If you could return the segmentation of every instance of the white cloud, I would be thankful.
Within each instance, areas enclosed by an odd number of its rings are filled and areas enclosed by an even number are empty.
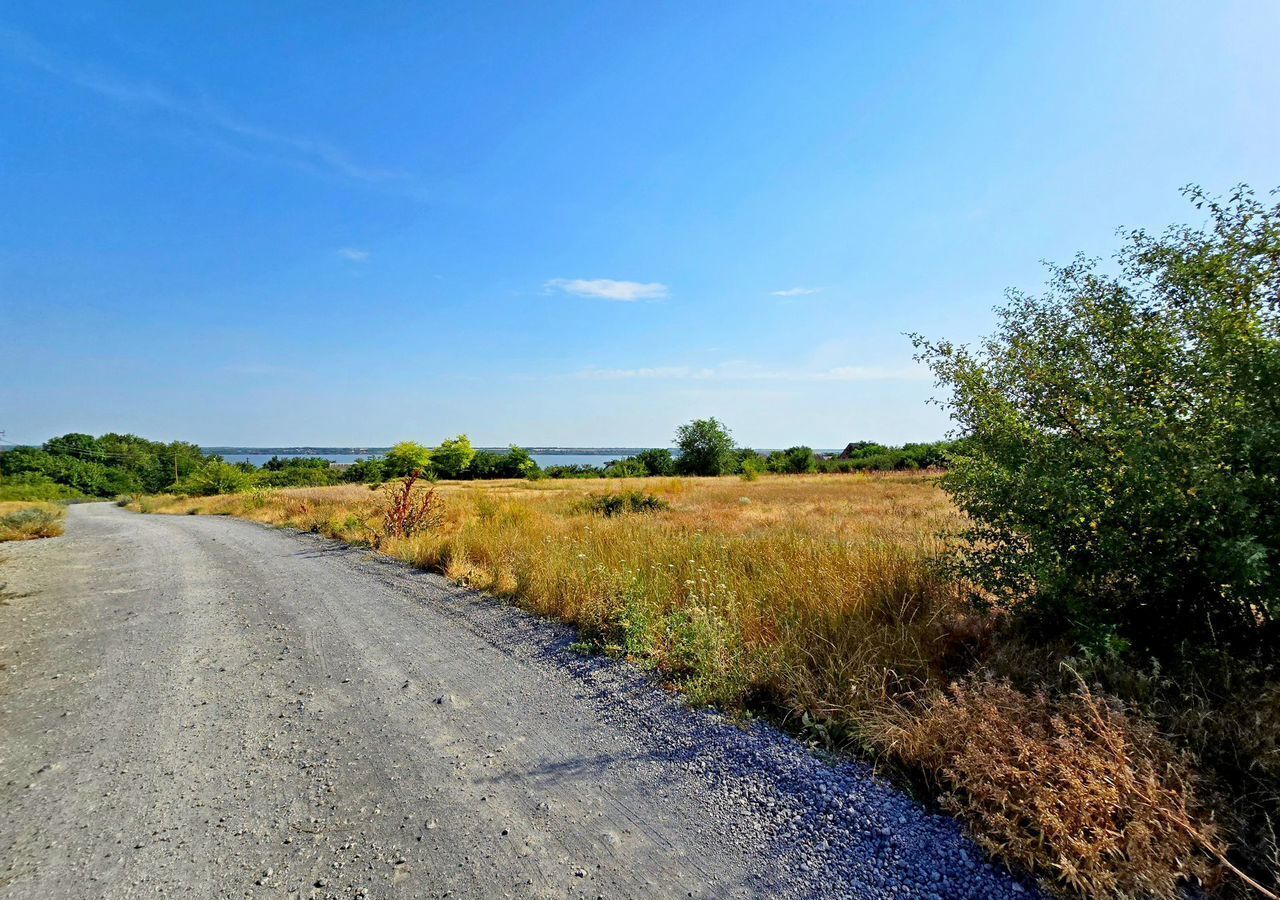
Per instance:
[[[922,366],[898,367],[870,366],[844,366],[819,369],[774,369],[747,362],[726,362],[711,367],[667,366],[614,369],[588,368],[577,373],[577,377],[592,380],[613,380],[636,379],[712,381],[838,382],[893,381],[915,381],[930,380],[931,374]]]
[[[798,286],[782,290],[772,291],[770,296],[783,297],[790,297],[810,295],[818,293],[823,289],[819,288],[808,288]]]
[[[350,247],[339,248],[337,254],[341,257],[349,261],[359,263],[367,261],[371,255],[369,251]]]
[[[607,279],[567,279],[559,278],[546,281],[543,287],[548,291],[558,290],[579,296],[590,297],[622,302],[632,302],[651,299],[661,299],[668,296],[668,286],[660,283],[645,283]]]

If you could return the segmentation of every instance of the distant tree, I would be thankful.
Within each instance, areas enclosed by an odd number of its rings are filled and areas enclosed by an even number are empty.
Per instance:
[[[404,441],[393,445],[383,459],[383,470],[386,478],[405,477],[416,471],[426,472],[430,468],[432,460],[432,450],[418,443],[410,441]]]
[[[1264,648],[1280,643],[1280,265],[1280,205],[1265,206],[1243,187],[1222,201],[1189,188],[1191,201],[1211,214],[1206,228],[1174,227],[1160,236],[1131,232],[1112,275],[1085,258],[1051,270],[1048,292],[1038,297],[1011,291],[994,334],[974,349],[915,337],[921,356],[952,395],[951,413],[965,439],[941,482],[973,525],[964,560],[967,573],[992,596],[1008,598],[1053,632],[1066,631],[1087,642],[1119,638],[1160,654],[1209,645]]]
[[[442,441],[439,447],[430,452],[430,459],[433,470],[438,477],[448,479],[457,479],[463,477],[476,452],[466,434],[460,434],[453,438]]]
[[[251,476],[235,466],[219,460],[211,460],[193,473],[180,480],[174,488],[175,492],[203,496],[233,493],[244,490],[251,485]]]
[[[675,473],[675,461],[670,450],[666,448],[650,448],[637,453],[633,458],[645,468],[647,474],[651,476],[668,476]]]
[[[714,476],[734,471],[737,467],[738,461],[734,453],[734,443],[730,432],[723,424],[714,418],[695,420],[678,428],[676,434],[676,443],[681,451],[678,467],[681,472],[692,475]]]
[[[610,461],[605,467],[605,474],[609,477],[621,478],[644,477],[648,476],[648,471],[644,464],[634,457],[628,457],[623,459]]]
[[[768,458],[768,465],[770,470],[779,473],[796,474],[813,472],[817,470],[817,459],[813,450],[806,446],[795,446],[783,451],[774,451]]]
[[[376,483],[385,480],[383,460],[376,458],[362,458],[355,461],[341,474],[344,481],[355,483]]]

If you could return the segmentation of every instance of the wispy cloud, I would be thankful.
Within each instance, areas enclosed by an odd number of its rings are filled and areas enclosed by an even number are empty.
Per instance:
[[[319,173],[364,182],[388,182],[406,179],[405,173],[369,166],[355,161],[343,149],[322,140],[286,134],[240,118],[221,109],[210,101],[188,99],[157,85],[121,76],[103,69],[67,60],[27,34],[0,26],[0,53],[120,105],[164,115],[181,124],[208,143],[237,153],[270,160]]]
[[[557,290],[574,295],[623,302],[633,302],[643,300],[667,298],[669,291],[667,285],[659,283],[645,283],[607,279],[567,279],[559,278],[550,280],[544,283],[544,289],[549,292]]]
[[[344,247],[337,250],[337,254],[344,259],[352,262],[361,263],[367,261],[371,255],[370,251],[349,247]]]
[[[728,362],[709,367],[669,366],[630,368],[588,368],[576,373],[577,377],[590,380],[615,380],[636,379],[714,381],[834,382],[886,381],[915,381],[928,380],[932,377],[924,367],[845,366],[816,369],[779,369],[743,362]]]
[[[783,297],[791,297],[811,295],[821,292],[822,288],[810,288],[797,286],[788,289],[778,290],[770,292],[770,296]]]

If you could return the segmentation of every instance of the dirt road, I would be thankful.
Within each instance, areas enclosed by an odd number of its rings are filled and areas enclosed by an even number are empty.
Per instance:
[[[766,725],[741,728],[712,713],[689,710],[629,666],[574,653],[571,633],[424,573],[324,540],[223,518],[143,516],[97,503],[72,507],[65,537],[0,547],[0,896],[13,898],[238,897],[601,897],[880,896],[997,897],[1031,893],[984,862],[951,820],[928,814],[853,763],[831,767]]]

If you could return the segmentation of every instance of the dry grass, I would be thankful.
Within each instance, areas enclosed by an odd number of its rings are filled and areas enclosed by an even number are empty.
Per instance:
[[[962,523],[944,494],[921,475],[822,475],[715,479],[441,483],[435,489],[444,502],[442,523],[425,533],[381,539],[381,551],[570,623],[602,649],[651,667],[696,701],[732,708],[767,709],[832,743],[886,754],[946,791],[946,801],[993,853],[1042,876],[1064,892],[1175,897],[1180,881],[1208,879],[1216,867],[1207,849],[1217,839],[1198,817],[1192,777],[1182,758],[1140,721],[1087,695],[1053,701],[994,683],[948,685],[978,658],[993,635],[992,623],[974,614],[938,567],[944,534]],[[139,497],[131,506],[146,512],[227,514],[365,543],[384,517],[385,498],[365,486],[277,490],[208,498]],[[641,490],[670,505],[645,512],[603,516],[588,497],[603,488],[615,495]]]
[[[41,502],[15,501],[0,502],[0,542],[35,539],[57,536],[63,534],[63,520],[66,511],[57,504]]]
[[[980,678],[958,682],[922,706],[887,715],[879,739],[900,758],[931,774],[933,782],[944,791],[942,805],[972,824],[979,841],[992,854],[1025,871],[1041,871],[1085,897],[1178,897],[1182,881],[1206,884],[1216,876],[1209,854],[1220,854],[1217,832],[1196,804],[1194,769],[1147,725],[1082,689],[1077,693],[1052,699],[1042,694],[1028,695],[1000,682]]]

